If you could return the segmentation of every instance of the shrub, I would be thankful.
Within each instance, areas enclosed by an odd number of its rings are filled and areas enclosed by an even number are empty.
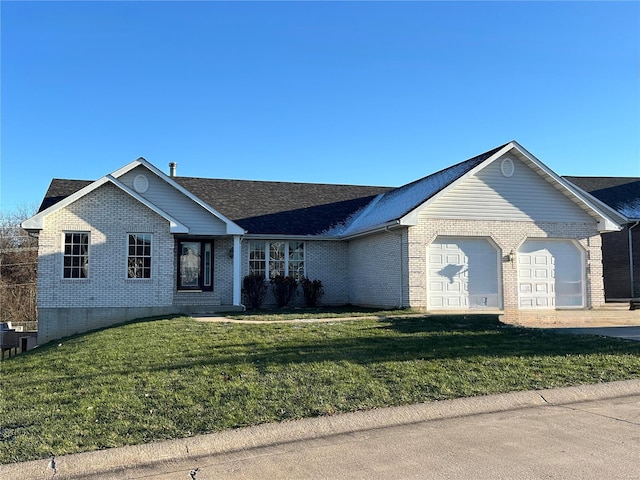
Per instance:
[[[257,309],[261,307],[266,295],[267,289],[264,275],[250,274],[244,277],[243,282],[242,294],[244,299],[245,306],[249,309]]]
[[[272,284],[272,288],[278,307],[284,307],[288,305],[295,294],[298,285],[296,280],[292,277],[280,275],[277,275],[270,280]]]
[[[301,284],[305,301],[306,307],[317,307],[320,299],[324,294],[323,286],[321,280],[311,280],[305,277],[301,279]]]

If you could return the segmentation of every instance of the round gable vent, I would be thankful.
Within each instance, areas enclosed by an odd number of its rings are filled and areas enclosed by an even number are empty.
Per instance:
[[[148,190],[149,184],[148,178],[144,175],[140,174],[136,175],[133,182],[133,186],[136,192],[140,193],[144,193]]]
[[[501,172],[503,176],[508,178],[512,176],[513,175],[515,170],[515,166],[514,162],[511,158],[507,157],[502,160],[500,168]]]

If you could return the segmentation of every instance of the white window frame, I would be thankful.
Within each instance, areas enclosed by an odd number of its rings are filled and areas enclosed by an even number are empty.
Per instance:
[[[306,276],[306,242],[297,240],[251,240],[249,244],[248,269],[249,273],[253,273],[251,263],[258,261],[262,264],[264,272],[265,279],[270,280],[274,275],[270,268],[271,263],[276,261],[280,262],[284,261],[284,272],[285,276],[292,276],[298,280]],[[279,243],[284,243],[284,260],[271,259],[271,245]],[[291,259],[291,244],[302,244],[302,260]],[[294,262],[302,262],[302,272],[295,275],[290,275],[290,265]],[[251,258],[251,252],[255,251],[257,247],[262,247],[260,249],[264,258],[256,260]]]
[[[153,234],[148,232],[128,232],[126,236],[126,253],[125,257],[126,261],[125,266],[125,279],[133,281],[150,281],[153,277],[153,245],[154,241]],[[131,258],[141,258],[139,259],[149,258],[149,277],[144,277],[130,276],[130,267],[129,263]],[[131,236],[141,237],[145,237],[149,239],[149,255],[137,255],[137,253],[131,256],[130,249],[130,242]],[[142,268],[143,273],[145,268],[144,266],[135,268]]]
[[[85,281],[89,279],[90,273],[89,265],[90,263],[91,237],[91,233],[88,231],[64,231],[62,234],[62,279],[66,281],[70,280],[75,281]],[[74,245],[73,240],[69,245],[67,242],[67,235],[86,235],[87,243],[86,253],[82,254],[66,253],[67,247],[70,246],[72,250]],[[83,257],[87,259],[83,265],[76,266],[72,265],[68,266],[65,265],[67,258],[81,258]],[[72,276],[69,277],[65,276],[68,267],[70,270],[79,269],[79,271],[84,271],[84,276],[80,276],[76,277]]]

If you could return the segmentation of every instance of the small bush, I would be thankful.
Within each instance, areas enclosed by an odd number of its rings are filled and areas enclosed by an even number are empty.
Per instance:
[[[297,288],[297,281],[292,277],[280,275],[277,275],[270,280],[272,284],[272,288],[278,307],[284,307],[289,304],[296,292]]]
[[[245,306],[249,309],[259,309],[264,301],[267,291],[267,287],[264,275],[250,274],[244,277],[243,282],[242,294],[244,299]]]
[[[314,307],[318,306],[320,299],[324,294],[323,286],[321,280],[311,280],[305,277],[301,279],[301,284],[305,301],[306,307]]]

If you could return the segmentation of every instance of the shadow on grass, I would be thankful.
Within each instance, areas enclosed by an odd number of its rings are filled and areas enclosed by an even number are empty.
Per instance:
[[[479,358],[490,359],[524,358],[603,354],[627,354],[640,355],[640,343],[592,336],[559,334],[551,331],[529,329],[502,324],[496,315],[405,317],[376,322],[372,321],[354,322],[347,329],[334,331],[332,337],[317,338],[303,333],[295,334],[295,324],[277,327],[285,334],[280,342],[271,343],[255,340],[256,336],[274,331],[270,326],[233,325],[234,332],[246,332],[247,341],[243,342],[236,337],[232,342],[220,339],[220,346],[215,346],[216,338],[205,339],[209,343],[202,348],[193,347],[194,335],[187,338],[177,336],[164,361],[149,357],[130,360],[132,366],[94,374],[71,375],[73,380],[90,380],[106,373],[117,375],[131,375],[158,372],[186,371],[210,366],[230,369],[251,364],[259,372],[264,372],[270,366],[278,366],[330,362],[344,362],[363,365],[393,361],[432,361]],[[204,330],[215,336],[216,328]]]

